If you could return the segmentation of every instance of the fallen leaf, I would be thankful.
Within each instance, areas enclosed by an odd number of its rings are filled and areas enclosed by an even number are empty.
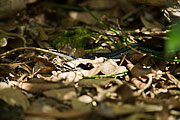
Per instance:
[[[37,61],[33,68],[33,74],[42,73],[49,73],[53,70],[56,69],[54,64],[49,61],[46,57],[42,57],[38,56],[40,57],[35,57],[35,61]]]
[[[42,93],[44,91],[52,89],[56,89],[59,88],[64,87],[64,85],[59,84],[61,83],[46,82],[42,83],[36,82],[37,83],[31,82],[33,83],[29,82],[30,83],[26,82],[20,83],[16,81],[10,81],[10,85],[12,86],[16,86],[24,90],[34,93]]]
[[[143,68],[143,66],[141,65],[139,65],[127,64],[127,67],[133,76],[136,77],[148,75],[150,72],[151,74],[151,69],[149,68]]]
[[[13,73],[14,71],[18,66],[17,64],[8,64],[10,65],[6,64],[8,65],[0,65],[0,69],[1,73],[0,71],[0,76],[6,76],[10,73]]]
[[[118,85],[122,85],[123,84],[120,80],[112,78],[104,78],[102,79],[83,79],[79,81],[78,80],[78,85],[82,87],[93,87],[93,85],[104,86],[107,84],[112,82],[118,84]]]
[[[90,103],[94,100],[89,96],[87,95],[83,95],[79,97],[78,96],[78,100],[85,103]]]
[[[162,111],[163,107],[162,105],[145,104],[129,105],[131,104],[122,104],[124,105],[119,105],[113,106],[113,109],[116,115],[126,115],[134,113],[138,113],[143,112],[143,113],[148,112],[158,112]]]
[[[0,90],[7,88],[10,88],[10,85],[4,82],[0,82]]]
[[[85,110],[90,112],[91,110],[92,112],[92,104],[90,103],[83,102],[78,100],[80,99],[72,99],[72,107],[74,110],[81,111]]]
[[[99,106],[98,107],[97,113],[102,116],[109,118],[111,118],[111,119],[116,117],[116,115],[114,111],[112,106],[110,106],[104,102],[100,102]]]
[[[176,85],[177,85],[178,88],[180,88],[180,81],[171,74],[169,73],[167,73],[168,78]]]
[[[146,83],[144,83],[136,78],[135,77],[131,79],[131,82],[139,89],[143,89],[146,85]]]
[[[0,92],[0,99],[4,101],[8,104],[14,106],[16,105],[22,107],[23,109],[27,109],[28,108],[30,104],[27,98],[20,90],[11,88],[4,88],[6,89],[1,89]]]
[[[40,36],[41,41],[48,40],[48,36],[47,35],[42,27],[39,27],[38,30],[39,30]]]
[[[131,99],[132,101],[133,99],[133,92],[130,87],[125,84],[120,86],[116,89],[116,91],[115,92],[119,95],[121,96],[121,101],[124,102],[125,102]]]
[[[53,71],[53,75],[51,76],[51,80],[48,81],[55,81],[53,82],[58,81],[64,80],[63,81],[64,84],[69,84],[79,81],[81,78],[82,80],[82,73],[78,71],[63,72],[63,73],[56,71],[58,72]]]
[[[108,75],[114,73],[118,67],[117,63],[115,62],[111,59],[110,59],[106,61],[105,62],[100,64],[100,68],[102,73],[106,75]]]
[[[64,119],[62,118],[67,119],[81,117],[88,114],[89,112],[90,111],[82,110],[83,111],[72,110],[60,112],[59,111],[47,112],[39,111],[35,110],[37,111],[33,110],[27,110],[26,109],[25,114],[28,115],[40,116],[47,117],[59,118]]]
[[[68,88],[55,89],[43,92],[44,95],[48,97],[52,97],[57,99],[60,100],[69,100],[77,96],[76,93],[75,89],[72,87]]]

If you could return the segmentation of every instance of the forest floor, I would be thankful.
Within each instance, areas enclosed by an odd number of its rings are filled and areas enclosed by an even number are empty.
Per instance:
[[[68,0],[64,1],[52,0],[28,0],[28,4],[17,0],[15,7],[23,9],[13,14],[10,8],[4,10],[4,14],[0,13],[0,105],[0,120],[61,120],[65,119],[82,120],[174,120],[180,120],[180,51],[174,52],[166,52],[167,48],[171,45],[174,34],[178,36],[179,31],[173,34],[173,31],[180,16],[180,11],[179,4],[171,4],[166,1],[162,2],[153,0],[149,3],[140,3],[141,0],[101,0]],[[117,50],[121,51],[121,56],[115,59],[107,56],[102,53],[110,53]],[[96,57],[89,59],[86,58],[92,56],[96,52],[105,57]],[[132,44],[142,43],[142,49],[138,46],[132,48]],[[127,54],[123,54],[123,48],[132,51]],[[162,52],[156,55],[157,51]]]

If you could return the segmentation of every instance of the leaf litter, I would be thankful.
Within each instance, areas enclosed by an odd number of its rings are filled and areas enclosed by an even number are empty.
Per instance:
[[[175,120],[180,118],[180,101],[179,94],[180,96],[179,67],[179,62],[166,61],[152,57],[149,53],[145,54],[135,48],[133,48],[131,53],[119,59],[110,59],[104,58],[69,60],[70,57],[58,56],[58,54],[48,49],[56,49],[78,57],[81,57],[90,51],[96,50],[102,52],[115,50],[120,47],[125,46],[122,38],[115,34],[109,34],[113,31],[105,30],[87,11],[83,11],[79,8],[88,7],[92,9],[92,13],[110,27],[114,28],[122,34],[133,41],[139,40],[145,43],[146,46],[152,46],[159,49],[163,46],[163,42],[166,38],[165,34],[170,30],[166,25],[171,25],[178,17],[178,4],[169,3],[170,6],[166,6],[169,1],[150,1],[152,2],[137,0],[130,0],[130,3],[125,0],[105,1],[73,1],[69,0],[63,3],[56,1],[39,1],[35,0],[26,2],[26,9],[13,16],[15,19],[8,19],[0,24],[0,82],[0,108],[1,112],[0,119],[6,120],[25,119],[25,120],[42,119],[54,120],[59,119],[109,119],[114,120],[118,119],[131,120],[144,119],[150,120],[159,119],[166,120],[170,119]],[[36,48],[27,49],[27,46],[35,46]],[[179,58],[178,54],[172,59]],[[81,7],[73,7],[77,5]],[[176,9],[176,14],[173,13]],[[53,46],[52,41],[55,43]]]

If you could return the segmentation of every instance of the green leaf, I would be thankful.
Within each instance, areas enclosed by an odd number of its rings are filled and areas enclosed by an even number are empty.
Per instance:
[[[168,34],[169,40],[167,40],[166,45],[166,51],[174,51],[174,52],[180,49],[180,22],[178,22],[177,25],[175,25],[172,29],[172,31]]]

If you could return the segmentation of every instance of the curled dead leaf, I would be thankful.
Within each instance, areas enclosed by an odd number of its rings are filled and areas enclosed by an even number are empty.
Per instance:
[[[139,65],[127,64],[127,67],[133,76],[136,77],[148,75],[150,72],[151,74],[151,69],[149,68],[145,68],[141,65]]]

